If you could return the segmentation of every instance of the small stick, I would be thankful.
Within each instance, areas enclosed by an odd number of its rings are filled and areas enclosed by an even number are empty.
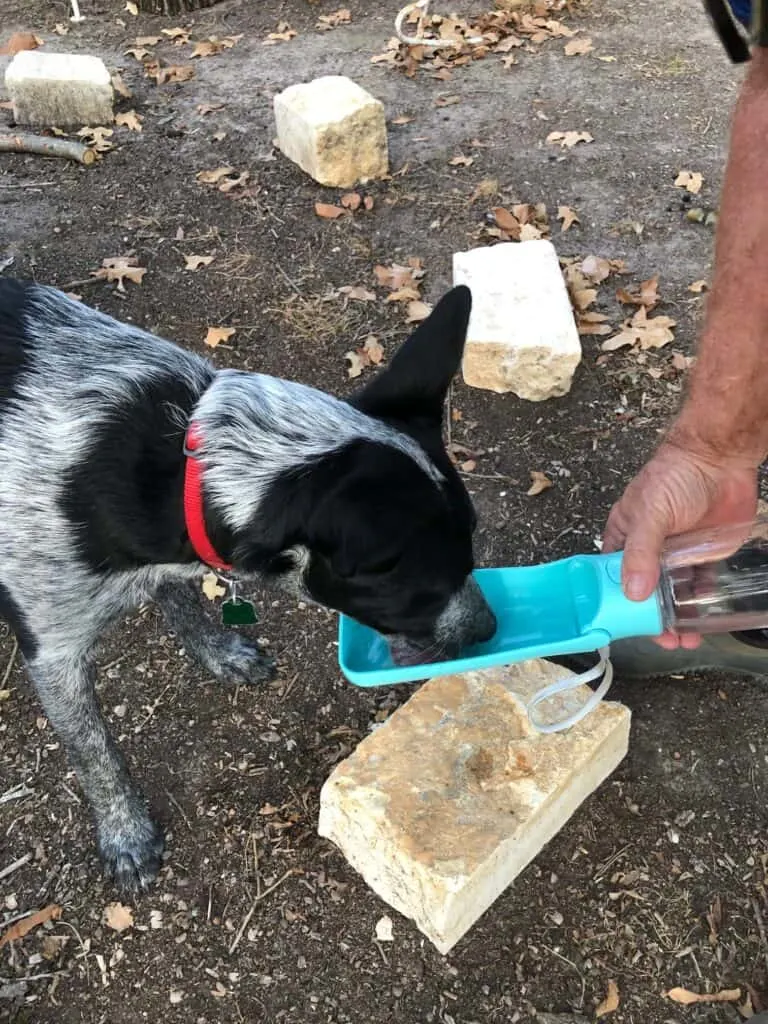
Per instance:
[[[15,636],[11,656],[5,670],[2,680],[0,683],[0,690],[4,689],[9,678],[15,661],[18,650],[18,640]]]
[[[757,900],[753,896],[751,903],[757,924],[766,964],[768,967],[768,943],[765,926]]]
[[[24,133],[10,135],[0,134],[0,153],[7,152],[27,153],[36,155],[58,157],[72,160],[86,166],[93,164],[97,158],[94,150],[82,144],[72,140],[57,138],[50,138]]]
[[[255,897],[251,907],[245,917],[229,949],[229,954],[232,955],[238,946],[243,935],[255,912],[257,904],[264,898],[275,890],[286,881],[289,877],[295,873],[293,869],[289,869],[282,877],[271,886]]]
[[[32,860],[32,853],[27,853],[19,859],[0,870],[0,880],[2,880],[9,876],[14,872],[25,865]]]
[[[193,830],[187,815],[182,807],[170,791],[166,788],[165,792],[171,802],[180,813],[189,831]]]
[[[13,800],[20,799],[33,794],[34,790],[26,786],[25,783],[21,783],[16,786],[8,790],[0,796],[0,805],[4,804]]]

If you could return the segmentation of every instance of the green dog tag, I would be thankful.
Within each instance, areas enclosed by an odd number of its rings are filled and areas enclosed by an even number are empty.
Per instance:
[[[234,598],[226,601],[222,604],[222,620],[224,625],[231,626],[253,625],[258,622],[253,603]]]

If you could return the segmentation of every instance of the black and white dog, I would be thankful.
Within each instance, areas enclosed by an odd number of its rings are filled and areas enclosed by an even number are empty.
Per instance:
[[[376,378],[347,402],[291,381],[232,370],[215,371],[208,362],[170,343],[86,307],[51,288],[0,278],[0,614],[13,628],[46,714],[65,744],[95,816],[99,851],[107,872],[125,889],[147,886],[158,870],[164,841],[100,715],[94,691],[93,648],[107,624],[148,599],[155,600],[181,641],[209,672],[225,680],[258,681],[270,677],[273,664],[253,643],[209,621],[199,597],[199,579],[212,565],[227,565],[238,578],[270,578],[287,583],[308,599],[344,612],[388,635],[398,659],[434,660],[494,634],[494,618],[472,577],[474,515],[470,500],[444,449],[440,432],[444,400],[462,355],[471,302],[467,288],[451,290]]]

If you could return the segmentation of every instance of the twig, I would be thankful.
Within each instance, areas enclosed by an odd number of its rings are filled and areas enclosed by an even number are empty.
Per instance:
[[[58,185],[58,182],[48,181],[42,182],[34,182],[12,183],[0,183],[0,189],[32,189]]]
[[[61,291],[70,291],[76,288],[81,288],[90,285],[94,285],[99,283],[103,283],[104,279],[102,278],[91,277],[87,279],[73,281],[63,285],[58,286]],[[117,663],[123,660],[124,656],[123,656],[104,668],[102,671],[106,671],[108,668],[112,667]]]
[[[5,670],[2,680],[0,683],[0,690],[4,689],[9,678],[18,652],[18,640],[15,636],[11,656]]]
[[[281,878],[272,885],[256,896],[239,929],[229,949],[229,954],[232,955],[239,944],[243,935],[255,912],[257,904],[263,899],[274,891],[295,873],[294,869],[288,869]]]
[[[765,926],[759,906],[756,899],[752,896],[751,903],[757,924],[766,965],[768,968],[768,943]]]
[[[9,876],[17,870],[25,865],[32,860],[32,852],[26,854],[0,871],[0,880],[2,880]]]
[[[165,792],[171,802],[180,813],[188,829],[192,832],[192,827],[187,815],[182,807],[170,791],[166,789]]]
[[[70,16],[70,21],[75,23],[79,23],[85,20],[84,16],[82,16],[80,11],[79,6],[78,0],[70,0],[71,7],[73,12],[72,16]]]
[[[21,783],[16,786],[8,790],[0,796],[0,805],[17,799],[21,799],[26,796],[34,794],[34,790],[26,786],[26,783]]]
[[[24,133],[10,135],[6,134],[0,134],[0,152],[16,152],[36,155],[58,157],[72,160],[86,166],[92,165],[96,159],[96,152],[87,146],[72,140],[57,138],[51,138]]]

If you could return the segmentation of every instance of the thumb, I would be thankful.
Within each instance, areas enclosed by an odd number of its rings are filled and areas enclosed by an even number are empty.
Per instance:
[[[660,573],[660,556],[667,534],[664,523],[645,522],[640,526],[636,526],[627,534],[622,565],[622,584],[625,595],[631,600],[642,601],[649,598],[658,585]]]

